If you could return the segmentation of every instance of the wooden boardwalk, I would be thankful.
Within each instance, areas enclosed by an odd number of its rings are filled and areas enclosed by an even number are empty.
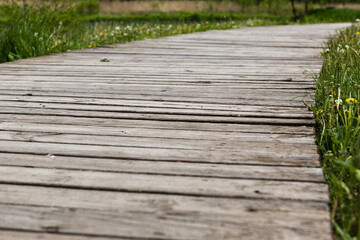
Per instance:
[[[8,240],[33,239],[53,240],[168,239],[202,239],[206,240],[237,239],[255,240],[262,239],[331,239],[328,187],[325,183],[312,130],[313,116],[303,105],[302,100],[313,88],[313,81],[310,75],[319,71],[322,61],[319,54],[323,42],[329,33],[347,24],[323,25],[260,27],[198,33],[83,50],[19,61],[0,65],[0,239]],[[104,57],[110,62],[101,62]]]

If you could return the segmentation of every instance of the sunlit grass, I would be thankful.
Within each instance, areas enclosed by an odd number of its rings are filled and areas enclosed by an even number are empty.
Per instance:
[[[251,19],[253,20],[241,21],[211,21],[189,22],[174,22],[164,23],[160,22],[156,23],[151,22],[129,23],[124,22],[116,23],[103,23],[91,24],[83,27],[81,35],[83,36],[81,41],[72,40],[74,43],[74,48],[93,47],[110,44],[154,38],[174,35],[204,31],[218,29],[229,29],[250,26],[268,25],[276,23],[270,20],[265,20]]]
[[[317,86],[316,91],[316,107],[311,108],[316,116],[317,130],[317,139],[322,157],[322,163],[328,183],[330,187],[332,202],[332,216],[337,236],[341,239],[360,239],[360,114],[359,108],[360,94],[360,31],[359,26],[354,26],[340,32],[336,38],[329,41],[324,52],[324,62],[321,73],[316,82]]]

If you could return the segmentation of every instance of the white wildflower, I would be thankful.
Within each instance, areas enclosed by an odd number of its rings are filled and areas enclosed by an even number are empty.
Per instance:
[[[335,103],[338,105],[340,105],[344,102],[340,99],[336,99],[338,100],[335,100]]]

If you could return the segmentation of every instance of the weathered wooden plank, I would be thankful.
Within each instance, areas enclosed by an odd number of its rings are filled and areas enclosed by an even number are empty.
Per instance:
[[[30,115],[19,114],[14,115],[6,114],[0,114],[1,121],[15,121],[19,124],[24,123],[33,123],[42,124],[48,122],[52,124],[62,124],[76,126],[110,127],[114,127],[125,132],[130,131],[129,128],[135,128],[139,131],[147,131],[143,129],[178,130],[198,131],[215,132],[222,132],[238,134],[243,133],[285,134],[291,134],[295,136],[300,135],[309,135],[313,136],[313,131],[312,127],[304,126],[287,126],[265,125],[241,124],[213,123],[205,123],[173,121],[140,120],[114,119],[106,119],[106,121],[102,118],[94,118],[63,116],[52,116]]]
[[[298,94],[296,99],[293,97],[286,97],[274,99],[269,97],[265,99],[263,95],[260,97],[239,94],[235,96],[227,96],[222,98],[219,96],[211,96],[207,95],[203,97],[195,96],[185,96],[163,95],[159,95],[161,96],[147,94],[135,95],[122,94],[120,95],[109,92],[110,93],[101,93],[91,92],[91,99],[94,99],[94,103],[98,99],[106,99],[127,100],[149,101],[166,102],[172,103],[176,102],[189,103],[212,104],[238,105],[261,106],[288,107],[304,108],[304,105],[302,101],[304,94]],[[0,96],[4,95],[19,96],[29,96],[64,97],[70,97],[82,99],[85,98],[89,98],[89,94],[84,91],[80,92],[66,92],[49,90],[43,91],[35,89],[23,90],[14,90],[0,89]],[[305,99],[310,105],[314,102],[306,96]]]
[[[157,148],[192,150],[223,151],[238,152],[238,150],[233,151],[241,144],[243,148],[252,149],[252,145],[257,144],[261,139],[260,137],[246,140],[239,141],[235,139],[225,139],[221,140],[211,139],[193,139],[189,137],[183,139],[179,138],[175,139],[171,138],[149,137],[114,136],[98,135],[74,134],[62,133],[40,132],[5,131],[0,133],[0,140],[7,140],[31,142],[55,143],[93,145],[109,146],[130,147]],[[304,142],[293,142],[284,140],[283,142],[279,141],[263,141],[262,147],[267,148],[275,148],[280,147],[289,148],[283,151],[285,152],[290,151],[297,147],[298,148],[305,147],[311,150],[316,151],[316,146],[311,138],[310,141]],[[156,136],[156,131],[153,131],[153,135]]]
[[[93,125],[91,126],[71,125],[61,124],[50,124],[26,123],[25,121],[17,122],[4,122],[0,122],[0,130],[7,132],[1,132],[0,137],[4,138],[7,134],[11,139],[11,134],[13,139],[30,139],[37,136],[50,136],[64,134],[71,134],[84,135],[85,137],[98,136],[115,136],[123,138],[124,141],[140,138],[156,140],[172,140],[172,139],[180,141],[182,140],[209,141],[215,144],[220,141],[229,142],[236,142],[236,144],[243,142],[256,142],[260,141],[265,143],[269,142],[278,143],[300,144],[298,145],[314,144],[314,137],[306,135],[297,135],[286,133],[276,133],[242,132],[241,135],[237,132],[225,131],[211,131],[171,129],[148,128],[126,127],[101,127]]]
[[[196,177],[156,175],[123,173],[101,172],[54,169],[31,168],[0,166],[0,182],[4,183],[63,187],[93,189],[97,189],[121,191],[159,193],[183,195],[220,197],[241,198],[284,199],[314,201],[329,202],[328,193],[328,186],[322,183],[262,180],[215,178]]]
[[[73,209],[54,207],[23,206],[11,205],[1,205],[0,212],[4,219],[0,224],[7,229],[33,230],[47,232],[57,232],[69,234],[78,234],[115,237],[131,237],[131,239],[177,239],[237,239],[247,236],[247,239],[286,239],[290,238],[315,239],[327,239],[331,232],[328,225],[316,227],[313,226],[296,229],[279,225],[276,218],[267,217],[275,223],[265,225],[237,222],[236,221],[240,217],[233,217],[233,221],[209,214],[202,216],[190,213],[174,213],[170,215],[158,213],[156,214],[143,211],[136,211],[137,213],[129,213],[118,210],[99,211],[86,209]],[[329,217],[323,217],[318,220],[325,222]],[[295,216],[290,219],[296,219]]]
[[[329,231],[329,225],[324,220],[329,219],[326,204],[322,203],[308,202],[302,203],[291,201],[258,200],[209,198],[197,198],[186,196],[181,196],[146,194],[135,194],[111,192],[103,192],[97,195],[95,191],[84,190],[78,191],[70,189],[62,189],[0,185],[0,203],[20,204],[27,203],[36,207],[16,205],[7,205],[9,210],[1,212],[6,216],[11,213],[15,214],[0,225],[8,225],[12,223],[18,226],[22,219],[23,226],[18,227],[25,228],[31,224],[19,215],[22,211],[29,211],[32,215],[32,227],[36,226],[39,231],[51,231],[50,225],[54,232],[69,232],[101,234],[108,235],[109,231],[117,222],[118,226],[112,233],[114,235],[149,238],[156,237],[155,229],[164,234],[160,238],[174,238],[182,233],[184,239],[204,238],[207,234],[210,239],[218,239],[208,234],[218,231],[212,231],[205,225],[220,227],[218,223],[223,222],[228,224],[221,224],[224,232],[229,235],[231,239],[239,234],[247,232],[250,240],[260,236],[252,232],[256,229],[263,229],[270,234],[271,239],[281,236],[280,232],[285,230],[296,234],[312,232],[319,236]],[[98,230],[102,226],[96,219],[104,221],[111,225],[109,230]],[[99,226],[96,231],[88,229],[95,223]],[[44,220],[37,219],[37,214],[42,214]],[[144,223],[148,226],[146,231],[141,230]],[[271,232],[270,228],[278,228],[275,234]],[[92,201],[88,201],[88,196],[96,196]],[[79,222],[81,216],[87,217],[85,221]],[[308,223],[312,221],[319,222],[315,226]],[[224,233],[216,237],[221,239],[225,237]],[[126,230],[122,226],[126,225],[126,229],[132,229],[132,231]],[[45,221],[52,218],[51,223]],[[50,218],[50,213],[56,215]],[[28,201],[24,200],[30,195]],[[37,194],[29,194],[33,192]]]
[[[7,240],[25,240],[23,239],[30,240],[55,240],[53,239],[62,240],[111,240],[115,239],[122,240],[129,240],[131,239],[121,237],[117,238],[110,237],[88,236],[90,235],[84,236],[65,234],[46,233],[42,232],[34,232],[32,229],[30,232],[20,231],[17,229],[12,231],[10,230],[1,230],[0,228],[0,236]]]
[[[239,114],[235,116],[212,116],[207,114],[205,115],[183,115],[177,114],[155,113],[117,112],[94,111],[59,109],[52,109],[44,107],[40,103],[38,108],[12,107],[4,107],[0,108],[0,113],[5,114],[10,114],[14,115],[18,113],[23,114],[36,115],[59,116],[86,117],[94,117],[107,119],[110,118],[124,119],[143,120],[177,121],[205,122],[216,123],[232,123],[237,124],[241,123],[250,124],[268,124],[279,125],[302,126],[313,126],[313,120],[309,117],[301,118],[297,118],[298,116],[289,117],[285,116],[278,116],[278,118],[273,118],[269,116],[251,112],[247,113]]]
[[[294,181],[317,182],[324,183],[325,181],[320,166],[316,167],[273,166],[260,165],[216,164],[211,164],[180,162],[152,161],[118,159],[100,158],[72,157],[68,157],[52,155],[47,156],[43,155],[36,155],[0,153],[0,165],[5,166],[35,167],[44,168],[83,170],[114,172],[133,173],[186,176],[209,177],[240,179],[285,180]]]
[[[46,155],[51,154],[65,156],[92,157],[109,158],[132,159],[155,161],[177,161],[194,162],[217,163],[247,164],[305,166],[319,166],[316,147],[312,146],[304,148],[303,146],[271,144],[264,144],[264,148],[257,144],[249,143],[236,149],[223,151],[220,149],[190,149],[168,148],[121,146],[107,146],[83,144],[74,144],[26,142],[0,140],[0,152],[17,153],[40,154]],[[288,151],[285,152],[279,151],[285,147]]]
[[[48,103],[52,104],[56,103],[65,104],[98,105],[103,106],[105,111],[107,106],[111,106],[131,107],[163,108],[180,109],[199,109],[203,110],[230,111],[234,112],[238,111],[273,112],[300,113],[304,114],[305,113],[309,114],[308,109],[303,106],[299,107],[293,106],[266,106],[246,104],[225,104],[207,103],[177,102],[151,101],[147,100],[110,99],[102,98],[95,98],[85,97],[81,98],[58,96],[37,96],[5,95],[0,95],[0,103],[4,106],[14,104],[14,106],[21,106],[28,103],[32,104],[37,103],[41,103],[45,104]],[[20,104],[21,101],[24,104]]]
[[[80,110],[86,115],[85,111],[98,112],[111,112],[111,114],[118,113],[131,113],[138,114],[142,113],[149,114],[189,115],[202,116],[236,117],[259,117],[288,118],[311,119],[313,118],[313,113],[309,111],[305,108],[301,109],[281,108],[258,106],[247,106],[245,105],[230,109],[220,109],[208,108],[205,106],[200,106],[194,107],[194,105],[187,108],[186,107],[178,108],[170,106],[151,106],[151,104],[148,106],[131,106],[124,104],[118,104],[114,106],[107,104],[100,105],[89,102],[85,103],[76,103],[72,102],[66,103],[41,102],[23,101],[25,102],[15,101],[0,101],[0,107],[3,107],[4,111],[7,111],[8,107],[13,107],[14,109],[21,108],[36,109],[38,108],[45,109],[74,110]]]
[[[134,80],[130,81],[126,80],[102,80],[98,79],[92,80],[87,79],[85,80],[77,80],[73,78],[64,78],[57,82],[53,80],[26,80],[25,82],[23,78],[21,81],[17,79],[12,80],[6,79],[1,79],[5,86],[11,83],[15,83],[15,85],[24,85],[35,84],[40,83],[46,85],[46,84],[55,83],[57,84],[62,83],[66,86],[70,84],[77,86],[80,84],[87,84],[91,85],[95,84],[98,86],[102,86],[108,84],[110,85],[127,87],[128,86],[135,86],[142,87],[148,85],[152,86],[167,87],[177,86],[180,87],[197,86],[226,87],[238,89],[299,89],[297,90],[306,89],[314,89],[314,83],[295,83],[284,81],[275,82],[259,81],[232,81],[219,81],[215,80],[207,81],[203,81],[199,80],[195,81],[188,80],[184,81],[176,81],[150,80]]]

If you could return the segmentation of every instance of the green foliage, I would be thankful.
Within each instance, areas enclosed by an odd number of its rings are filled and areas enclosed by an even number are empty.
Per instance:
[[[113,21],[135,22],[136,21],[194,21],[219,21],[240,20],[255,19],[253,18],[268,20],[279,21],[283,21],[285,24],[289,19],[288,17],[269,14],[259,14],[243,13],[239,14],[231,13],[200,12],[175,12],[173,13],[155,13],[139,14],[125,15],[103,14],[88,14],[80,16],[80,20],[87,22]]]
[[[356,9],[332,8],[321,8],[319,9],[314,9],[310,10],[308,15],[303,18],[305,19],[300,20],[300,22],[305,23],[314,23],[318,22],[321,23],[342,22],[352,22],[356,19],[360,18],[360,10]]]
[[[3,10],[10,18],[5,27],[2,27],[0,33],[0,62],[11,61],[18,59],[38,56],[65,50],[62,40],[63,36],[71,30],[76,23],[73,9],[68,1],[44,1],[40,4],[34,4],[30,5],[26,4],[22,6],[18,4],[14,1],[10,4],[3,6]]]
[[[359,27],[353,26],[338,33],[337,38],[330,40],[327,44],[327,48],[323,53],[325,60],[319,77],[316,82],[316,105],[313,109],[316,116],[317,130],[317,139],[322,157],[322,162],[325,173],[331,191],[333,214],[334,212],[333,220],[337,236],[341,239],[347,240],[354,239],[360,239],[360,105],[359,107],[360,95],[360,31]]]
[[[100,3],[96,0],[83,0],[79,2],[76,7],[76,11],[81,14],[98,14],[100,11]]]

